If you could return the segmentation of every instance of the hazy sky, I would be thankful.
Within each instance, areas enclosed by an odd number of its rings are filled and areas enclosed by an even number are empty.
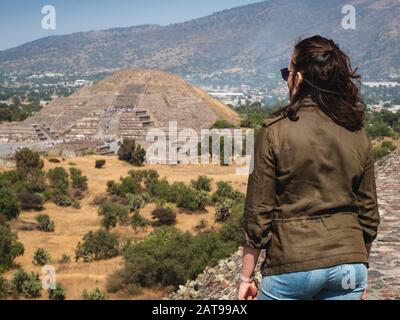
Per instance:
[[[181,22],[208,15],[214,12],[260,1],[261,0],[43,0],[0,0],[0,51],[49,35],[66,34],[76,32],[146,24],[154,24],[167,25],[172,23]],[[56,30],[43,30],[41,24],[43,16],[41,12],[44,5],[53,5],[56,9]]]

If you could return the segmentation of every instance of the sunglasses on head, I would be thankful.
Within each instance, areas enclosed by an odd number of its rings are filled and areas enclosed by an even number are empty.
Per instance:
[[[283,68],[285,69],[281,69],[281,73],[283,80],[287,82],[289,78],[290,74],[290,73],[294,72],[290,70],[287,68]]]

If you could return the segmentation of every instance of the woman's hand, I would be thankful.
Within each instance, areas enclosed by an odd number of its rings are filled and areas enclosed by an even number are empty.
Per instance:
[[[245,300],[256,300],[258,293],[258,289],[255,282],[254,281],[251,283],[246,283],[242,282],[240,285],[238,292],[238,300],[242,301]]]

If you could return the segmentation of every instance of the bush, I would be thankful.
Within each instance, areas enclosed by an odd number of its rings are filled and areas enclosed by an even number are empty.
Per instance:
[[[58,167],[48,171],[47,176],[49,180],[52,187],[59,193],[63,194],[67,193],[68,188],[69,184],[68,177],[69,179],[68,174],[64,168]]]
[[[133,139],[124,139],[124,140],[118,152],[118,154],[119,160],[128,162],[133,165],[138,166],[140,166],[144,164],[146,154],[145,150],[138,144],[135,143],[137,142]]]
[[[170,208],[159,207],[154,210],[153,210],[151,216],[152,214],[153,219],[156,219],[156,225],[165,225],[170,226],[176,224],[176,218],[177,214],[174,210]]]
[[[106,164],[106,160],[96,160],[95,164],[95,168],[99,169],[103,168]]]
[[[105,203],[100,207],[99,211],[99,215],[103,217],[102,222],[103,228],[104,226],[108,232],[111,228],[115,228],[118,222],[123,223],[127,222],[128,216],[128,210],[126,207],[118,205],[119,204],[109,203]]]
[[[55,200],[56,205],[60,206],[61,207],[68,207],[73,206],[77,208],[79,208],[79,202],[74,201],[70,196],[69,194],[65,193],[61,193],[56,195]]]
[[[59,262],[59,263],[64,264],[69,264],[71,261],[71,257],[69,255],[65,254],[63,254],[60,259]]]
[[[39,230],[45,232],[54,232],[55,228],[55,224],[54,223],[47,214],[43,214],[45,215],[39,215],[35,217],[35,219],[39,224]]]
[[[139,212],[135,212],[132,217],[131,220],[131,224],[134,229],[146,227],[150,222],[145,218],[141,215],[140,214]]]
[[[166,201],[168,201],[170,192],[170,185],[167,179],[165,178],[164,178],[160,180],[155,180],[150,183],[148,191],[153,198],[162,199]]]
[[[15,194],[11,189],[4,187],[0,189],[0,215],[3,215],[7,220],[11,220],[18,217],[20,212],[20,210],[17,198]]]
[[[203,191],[210,192],[211,190],[211,185],[212,179],[207,177],[208,176],[201,176],[196,180],[192,180],[191,183],[192,187],[197,190],[199,191]]]
[[[19,203],[22,210],[32,210],[39,211],[43,210],[44,201],[44,197],[42,195],[38,194],[34,194],[27,192],[23,192],[18,194]]]
[[[10,289],[10,285],[8,281],[2,277],[0,275],[0,300],[5,300],[9,294]]]
[[[35,251],[32,262],[34,263],[32,264],[39,266],[43,266],[49,263],[51,259],[50,254],[45,249],[41,248],[40,248]]]
[[[106,294],[102,291],[99,289],[97,288],[92,291],[88,292],[86,289],[83,291],[82,298],[84,300],[107,300],[107,298]]]
[[[77,262],[81,258],[86,262],[90,262],[94,260],[103,260],[113,258],[119,254],[119,244],[117,238],[117,236],[103,230],[100,230],[96,232],[90,232],[83,237],[83,243],[79,242],[75,251],[75,258]]]
[[[24,249],[23,244],[17,241],[17,235],[13,233],[8,225],[0,225],[0,272],[7,270],[13,266],[15,260],[18,256],[22,256],[24,253]]]
[[[125,290],[131,285],[138,285],[142,287],[150,287],[156,285],[171,286],[175,287],[197,277],[207,266],[214,266],[222,259],[231,255],[237,248],[233,243],[221,241],[215,233],[194,236],[189,233],[184,233],[172,227],[162,227],[157,229],[144,241],[133,245],[126,249],[124,256],[125,263],[125,267],[109,278],[109,284],[113,291]]]
[[[375,147],[372,152],[375,160],[378,160],[388,155],[393,151],[397,149],[396,148],[391,141],[383,141],[379,147]]]
[[[122,178],[121,177],[120,183],[117,183],[113,181],[109,181],[107,184],[107,192],[111,195],[116,195],[121,197],[125,197],[130,194],[139,194],[141,191],[141,180],[135,177],[129,176],[128,177]]]
[[[40,297],[41,293],[42,285],[39,275],[36,273],[28,273],[21,269],[20,269],[15,272],[13,277],[12,284],[16,292],[22,294],[27,298],[36,298]]]
[[[55,289],[48,289],[48,296],[49,300],[64,300],[66,299],[66,295],[65,290],[62,285],[57,285]]]
[[[233,129],[238,128],[233,124],[231,123],[226,120],[219,120],[214,123],[214,125],[209,129]]]
[[[78,189],[82,191],[86,191],[88,188],[88,179],[86,176],[82,176],[82,171],[78,169],[74,168],[70,168],[70,175],[72,183],[72,187],[76,189]]]
[[[199,199],[198,194],[193,188],[186,186],[183,189],[182,187],[179,194],[177,197],[177,206],[181,208],[187,209],[191,211],[194,211],[200,208],[200,200],[202,200],[203,199]]]
[[[217,183],[217,190],[212,196],[212,200],[214,204],[215,204],[224,200],[225,199],[230,199],[235,201],[240,200],[244,198],[244,196],[241,192],[237,191],[235,191],[229,183],[221,181]]]
[[[54,158],[53,158],[48,160],[50,161],[48,162],[58,164],[62,162],[58,159]]]
[[[130,211],[133,212],[137,212],[144,207],[146,203],[146,199],[141,195],[129,195],[128,198]]]
[[[43,169],[44,165],[44,161],[40,159],[40,155],[36,152],[34,152],[26,148],[23,149],[19,151],[17,151],[15,156],[16,164],[18,169],[29,170],[27,171],[34,169]]]
[[[218,222],[225,222],[229,217],[231,213],[231,209],[233,205],[233,201],[230,199],[226,199],[219,202],[216,205],[216,212],[215,214],[217,223]]]

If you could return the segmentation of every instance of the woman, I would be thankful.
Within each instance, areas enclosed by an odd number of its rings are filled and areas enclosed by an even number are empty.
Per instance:
[[[244,221],[244,242],[243,267],[240,277],[239,300],[293,300],[334,299],[361,300],[367,287],[368,258],[380,221],[378,209],[374,171],[374,162],[371,152],[371,145],[363,125],[365,107],[361,101],[359,90],[355,83],[360,78],[351,67],[349,59],[334,42],[317,35],[297,43],[289,68],[282,70],[282,76],[288,83],[291,101],[289,105],[265,121],[255,145],[254,170],[249,179]],[[262,249],[266,249],[266,258],[262,266],[263,280],[259,291],[254,280],[254,270]]]

